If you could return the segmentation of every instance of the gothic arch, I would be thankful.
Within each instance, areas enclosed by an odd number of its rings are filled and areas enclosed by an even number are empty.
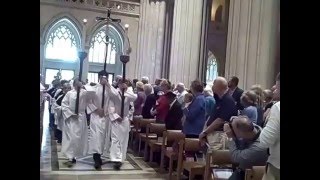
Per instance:
[[[48,34],[52,27],[58,22],[62,19],[64,19],[64,18],[68,20],[74,25],[77,32],[78,34],[79,32],[80,41],[83,33],[82,30],[83,24],[77,20],[72,14],[65,12],[62,13],[60,13],[52,17],[46,24],[41,31],[40,36],[41,36],[40,39],[41,39],[45,42],[46,42]],[[85,42],[80,42],[81,44]]]
[[[128,49],[130,45],[129,44],[129,39],[125,32],[124,28],[119,24],[118,23],[110,22],[109,21],[109,26],[111,29],[112,27],[114,32],[117,32],[122,42],[121,46],[121,50],[123,54],[127,49]],[[105,22],[101,21],[97,23],[89,30],[86,38],[87,40],[85,45],[87,46],[85,47],[90,47],[91,40],[96,34],[105,24]]]

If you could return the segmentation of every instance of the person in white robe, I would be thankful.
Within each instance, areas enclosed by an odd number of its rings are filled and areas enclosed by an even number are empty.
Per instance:
[[[76,158],[84,156],[87,154],[88,142],[88,127],[85,112],[88,102],[92,97],[89,92],[84,87],[82,83],[77,78],[73,82],[73,89],[66,94],[62,101],[61,105],[62,113],[64,121],[62,135],[62,146],[61,151],[64,156],[68,158],[68,161],[64,164],[71,168],[76,162]],[[81,88],[79,98],[79,113],[75,114],[77,91],[78,86]]]
[[[64,121],[62,113],[62,109],[61,107],[62,101],[65,96],[71,89],[71,85],[68,83],[64,83],[62,86],[62,94],[61,94],[57,97],[55,102],[52,106],[52,108],[54,111],[55,122],[56,128],[55,134],[57,138],[58,141],[56,142],[59,144],[61,144],[62,140],[62,133]]]
[[[119,170],[122,165],[122,162],[126,160],[126,156],[128,144],[130,128],[129,111],[130,103],[136,101],[137,95],[130,91],[127,91],[127,84],[120,82],[118,90],[111,86],[109,89],[111,94],[115,95],[110,97],[112,102],[110,103],[114,103],[114,108],[110,108],[112,113],[111,112],[109,116],[111,121],[111,139],[110,158],[113,163],[114,161],[114,169]],[[122,89],[126,90],[125,91],[124,96],[125,96],[124,107],[124,111],[123,118],[120,117],[121,113],[121,99]]]
[[[109,115],[114,112],[111,112],[114,103],[110,103],[110,97],[119,95],[110,93],[110,85],[107,85],[107,75],[108,75],[106,71],[103,70],[98,73],[99,80],[99,84],[94,87],[95,91],[94,96],[87,108],[87,113],[90,114],[90,134],[91,136],[89,142],[89,149],[88,153],[93,155],[94,162],[94,166],[96,170],[101,170],[102,162],[101,156],[103,155],[107,157],[109,156],[110,150],[109,152],[111,142],[110,138],[111,128]],[[102,101],[103,85],[105,85],[104,100],[104,106],[102,109]]]

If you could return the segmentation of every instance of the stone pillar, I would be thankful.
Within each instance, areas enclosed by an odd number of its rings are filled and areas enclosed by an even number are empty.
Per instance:
[[[87,30],[86,23],[83,23],[82,31],[81,35],[82,33],[81,42],[81,50],[86,52],[89,53],[89,50],[90,46],[86,44],[88,43],[86,42],[87,38]],[[83,66],[82,80],[85,81],[87,78],[89,69],[89,65],[88,58],[89,54],[88,53],[87,58],[84,59]],[[80,63],[78,66],[80,67]]]
[[[43,71],[43,66],[44,62],[43,62],[45,58],[44,56],[45,44],[44,40],[42,39],[40,39],[40,72],[43,76],[44,72]]]
[[[273,76],[274,74],[274,70],[276,37],[277,15],[280,5],[279,0],[230,0],[228,33],[226,58],[225,73],[226,77],[229,78],[234,75],[239,77],[239,87],[246,89],[250,88],[254,84],[259,84],[264,88],[269,88],[274,82]]]
[[[139,24],[138,44],[136,68],[137,76],[139,79],[143,76],[148,76],[150,82],[154,82],[155,78],[161,78],[161,71],[163,56],[164,31],[165,21],[165,16],[166,0],[141,0],[141,12]]]
[[[191,82],[192,81],[198,78],[200,78],[198,73],[199,71],[199,67],[200,45],[202,20],[203,0],[175,0],[174,7],[174,12],[173,27],[171,49],[170,65],[169,80],[175,84],[179,82],[183,83],[188,87]]]
[[[167,78],[169,77],[169,73],[171,49],[171,44],[173,24],[174,8],[174,1],[172,0],[167,0],[166,3],[165,22],[164,36],[163,53],[163,58],[161,68],[161,78]]]

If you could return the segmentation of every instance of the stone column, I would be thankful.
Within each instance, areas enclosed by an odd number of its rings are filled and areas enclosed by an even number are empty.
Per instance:
[[[175,84],[179,82],[183,83],[188,87],[191,82],[192,81],[198,78],[200,78],[198,73],[199,71],[200,42],[201,36],[202,12],[203,6],[203,0],[175,0],[174,7],[174,12],[173,27],[171,49],[170,65],[169,80]]]
[[[86,39],[87,41],[87,29],[86,24],[88,23],[83,23],[82,31],[81,44],[81,50],[86,52],[89,53],[89,49],[90,47],[91,46],[87,45]],[[89,65],[88,58],[89,54],[88,54],[86,59],[85,57],[83,64],[82,79],[84,82],[87,78],[89,69]],[[80,63],[79,66],[80,68]]]
[[[43,74],[44,74],[43,70],[43,66],[44,62],[43,62],[45,58],[44,56],[45,44],[44,40],[42,39],[40,39],[40,73]]]
[[[155,78],[161,78],[161,71],[163,56],[164,29],[165,23],[165,16],[166,0],[141,0],[141,12],[139,24],[138,44],[136,68],[137,76],[139,79],[143,76],[148,76],[150,82],[154,82]]]
[[[280,5],[279,0],[230,0],[230,6],[228,32],[226,57],[225,74],[227,78],[235,75],[235,76],[239,77],[239,87],[246,89],[250,88],[254,84],[259,84],[264,88],[269,88],[274,82],[273,76],[274,74],[274,70],[276,37],[277,15]]]
[[[174,6],[174,2],[173,0],[169,0],[167,1],[166,2],[165,23],[164,35],[163,54],[163,58],[161,68],[161,78],[168,78],[169,76],[170,59],[171,51],[171,44],[173,24]]]

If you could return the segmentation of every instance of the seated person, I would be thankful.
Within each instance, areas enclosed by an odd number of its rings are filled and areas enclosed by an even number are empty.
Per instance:
[[[262,147],[259,140],[260,133],[262,129],[258,126],[253,124],[249,118],[245,116],[239,116],[231,119],[229,123],[224,124],[224,131],[227,135],[230,140],[229,143],[229,149],[231,156],[232,161],[240,166],[237,168],[229,179],[230,180],[245,180],[245,170],[253,167],[251,166],[262,166],[266,165],[266,162],[268,158],[268,153],[267,148]]]
[[[244,107],[240,114],[243,115],[247,116],[253,123],[257,124],[258,114],[257,108],[256,106],[257,100],[257,96],[255,92],[253,91],[245,91],[241,97],[241,102]]]

